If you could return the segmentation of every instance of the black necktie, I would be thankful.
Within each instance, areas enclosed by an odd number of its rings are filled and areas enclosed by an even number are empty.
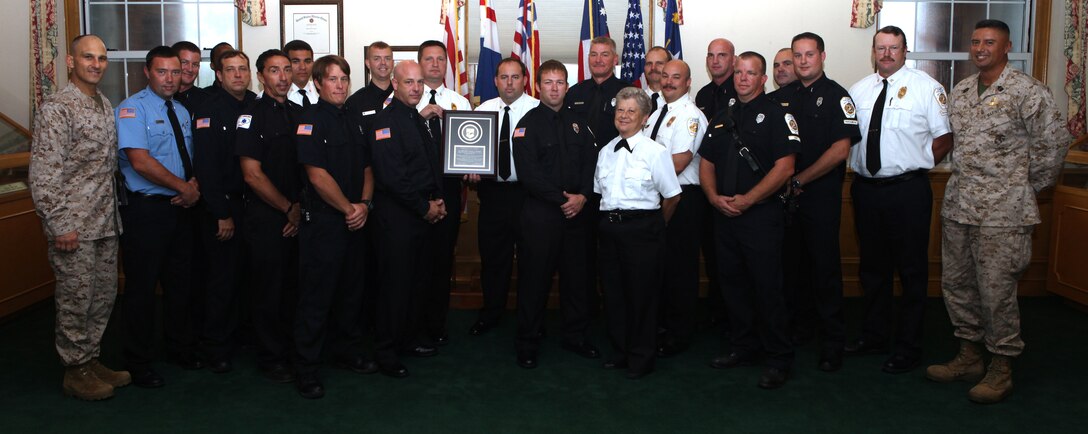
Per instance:
[[[654,126],[651,133],[650,137],[652,140],[656,140],[662,122],[666,116],[668,112],[668,106],[666,103],[662,108],[661,113]]]
[[[869,172],[870,176],[875,176],[881,167],[880,146],[881,125],[887,92],[888,82],[884,78],[882,89],[875,103],[870,121],[869,126],[866,148],[866,167]]]
[[[508,180],[511,173],[511,164],[510,160],[511,156],[510,133],[510,125],[509,121],[510,111],[510,106],[504,107],[503,119],[501,123],[499,138],[499,163],[498,165],[500,177],[504,180]]]
[[[441,125],[442,123],[438,117],[438,115],[427,120],[428,129],[436,143],[441,145],[442,141]],[[437,90],[430,90],[430,99],[427,103],[437,105],[436,98]]]
[[[178,118],[173,107],[172,101],[165,101],[168,118],[172,128],[176,146],[182,162],[184,174],[184,180],[188,181],[192,177],[193,169],[192,163],[184,142],[184,138]]]
[[[621,149],[625,149],[629,152],[633,152],[629,146],[629,145],[626,139],[622,139],[615,145],[614,150],[614,152],[617,152]]]
[[[651,113],[657,110],[658,106],[659,93],[658,92],[654,92],[651,98],[652,102],[652,106]]]
[[[307,96],[307,91],[304,89],[299,89],[299,91],[298,91],[301,96],[302,100],[302,106],[303,108],[307,108],[311,105],[310,101]]]

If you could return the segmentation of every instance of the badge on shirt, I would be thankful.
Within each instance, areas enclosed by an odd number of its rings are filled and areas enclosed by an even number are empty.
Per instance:
[[[671,127],[674,122],[676,119],[676,117],[674,116],[670,118],[666,125],[666,127]]]
[[[313,124],[299,124],[296,131],[296,135],[304,135],[308,136],[312,135],[313,129]]]
[[[695,136],[696,135],[698,131],[699,125],[697,118],[690,118],[689,121],[688,129],[691,136]]]
[[[851,98],[847,96],[841,98],[840,103],[841,107],[844,114],[848,119],[854,119],[856,116],[856,110]]]
[[[816,101],[816,106],[818,107],[822,106],[823,101],[823,97],[818,97]]]
[[[732,107],[736,103],[736,99],[734,98],[730,98],[728,102],[728,106]]]
[[[136,118],[136,112],[135,108],[120,108],[118,116],[121,119],[132,118]]]
[[[457,110],[457,105],[453,103],[451,103],[451,110]]]
[[[252,119],[252,115],[245,114],[240,116],[237,120],[236,128],[241,129],[249,129],[251,125]]]
[[[577,123],[572,123],[572,127],[573,131],[577,134],[580,133],[580,129]]]
[[[614,107],[616,106],[616,98],[612,98],[611,102],[611,106]]]
[[[200,118],[196,120],[196,129],[200,129],[207,128],[211,127],[210,118]]]
[[[907,87],[904,86],[899,89],[897,96],[899,99],[903,99],[907,92]]]
[[[513,134],[513,138],[520,138],[525,136],[525,129],[523,126],[522,128],[518,128],[514,130]]]
[[[375,140],[383,140],[391,138],[391,132],[389,127],[378,130],[375,131]]]

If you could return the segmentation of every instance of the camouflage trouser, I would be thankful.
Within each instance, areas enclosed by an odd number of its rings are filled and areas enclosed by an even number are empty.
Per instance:
[[[81,364],[99,356],[101,339],[108,322],[117,294],[117,267],[118,237],[109,237],[103,239],[79,242],[79,248],[73,252],[57,252],[51,241],[49,248],[49,259],[56,277],[55,294],[56,314],[56,349],[64,365],[69,366]]]
[[[984,342],[990,353],[1016,357],[1023,351],[1024,345],[1020,335],[1020,316],[1017,299],[1018,280],[1030,262],[1032,226],[1012,227],[987,227],[962,224],[942,218],[942,291],[955,336],[973,342]]]

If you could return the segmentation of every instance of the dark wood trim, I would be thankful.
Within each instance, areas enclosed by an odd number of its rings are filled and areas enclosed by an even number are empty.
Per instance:
[[[1033,39],[1033,47],[1032,76],[1044,83],[1047,83],[1047,78],[1050,42],[1052,0],[1036,0],[1036,6]]]

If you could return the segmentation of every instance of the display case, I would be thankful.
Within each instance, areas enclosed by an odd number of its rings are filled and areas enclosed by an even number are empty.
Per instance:
[[[38,217],[35,213],[27,182],[29,160],[30,136],[28,131],[0,113],[0,277],[0,318],[52,296],[54,277],[46,256],[46,240]]]
[[[1083,305],[1088,305],[1088,249],[1084,248],[1088,245],[1088,135],[1081,137],[1072,144],[1064,166],[1054,190],[1053,219],[1050,235],[1050,257],[1047,280],[1048,291]]]

